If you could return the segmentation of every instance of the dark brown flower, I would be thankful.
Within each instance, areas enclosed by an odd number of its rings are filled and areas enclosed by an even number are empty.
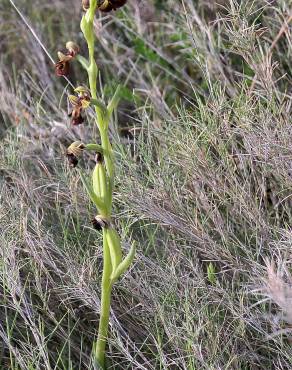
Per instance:
[[[125,5],[127,1],[128,0],[105,0],[100,4],[102,5],[98,6],[98,10],[102,11],[103,12],[109,12],[116,9],[121,7]]]
[[[69,100],[73,107],[72,111],[69,115],[71,118],[71,123],[74,125],[78,125],[83,123],[84,119],[82,115],[83,110],[89,107],[91,98],[89,90],[86,87],[80,86],[73,90],[78,93],[78,96],[73,95],[69,95]]]
[[[70,41],[66,43],[66,49],[68,50],[66,54],[59,52],[58,53],[59,63],[58,61],[55,65],[55,72],[57,76],[68,76],[70,69],[70,62],[79,52],[79,48],[77,44],[71,41]]]
[[[97,152],[95,156],[95,161],[97,164],[101,164],[103,161],[103,157],[102,153],[98,152]]]
[[[100,231],[101,230],[104,228],[105,228],[109,227],[110,223],[110,220],[100,215],[98,215],[93,219],[92,220],[92,224],[94,228],[95,229]]]
[[[76,141],[72,143],[67,149],[66,155],[69,162],[70,167],[76,167],[78,163],[78,156],[79,158],[82,154],[85,147],[85,145],[80,141]]]
[[[112,2],[114,10],[123,6],[127,3],[127,0],[112,0]]]
[[[71,116],[71,122],[74,126],[82,124],[84,122],[84,118],[82,116],[82,106],[80,105],[76,106],[75,106],[72,111],[69,115],[70,118]]]
[[[84,121],[84,116],[83,118],[80,114],[80,116],[73,118],[72,118],[71,122],[73,126],[76,126],[82,124]]]
[[[55,64],[55,72],[58,77],[64,76],[68,76],[69,75],[70,67],[69,60],[72,58],[68,59],[61,60]]]
[[[69,166],[75,168],[77,166],[78,162],[78,158],[72,153],[67,153],[67,157],[69,164]]]
[[[103,12],[111,12],[109,11],[113,10],[112,4],[109,0],[105,0],[98,8],[98,10],[102,11]]]

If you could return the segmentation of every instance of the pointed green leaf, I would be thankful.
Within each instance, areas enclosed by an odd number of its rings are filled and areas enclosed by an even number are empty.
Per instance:
[[[105,207],[104,204],[98,197],[93,190],[92,186],[91,185],[83,174],[81,170],[79,170],[79,174],[83,184],[89,196],[92,201],[100,211],[104,212],[105,211]]]
[[[88,70],[89,66],[89,63],[87,59],[80,55],[78,55],[75,57],[77,60],[85,70]]]
[[[123,274],[128,270],[133,261],[135,256],[136,248],[135,243],[133,243],[129,252],[122,262],[119,265],[113,272],[111,276],[111,280],[114,282],[115,281]]]
[[[111,228],[105,230],[106,236],[106,238],[110,252],[112,265],[113,269],[113,273],[115,273],[115,271],[120,264],[122,259],[122,255],[120,239],[119,235],[117,234],[116,230],[115,230]]]
[[[119,102],[120,98],[120,95],[121,87],[122,86],[118,85],[114,94],[107,107],[108,115],[111,116],[114,110],[117,106]]]
[[[92,174],[92,182],[94,193],[100,198],[102,198],[101,193],[100,183],[99,176],[99,172],[98,168],[99,164],[96,164]]]
[[[99,109],[103,117],[106,117],[108,113],[106,106],[100,101],[96,99],[91,99],[90,103]]]
[[[87,144],[85,146],[85,150],[94,151],[101,153],[105,152],[104,151],[101,145],[96,144],[92,143]]]

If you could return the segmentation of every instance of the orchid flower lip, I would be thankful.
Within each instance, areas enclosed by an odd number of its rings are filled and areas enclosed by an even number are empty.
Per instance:
[[[103,157],[102,153],[98,152],[97,154],[96,152],[95,159],[96,164],[104,162],[103,161]]]
[[[55,64],[55,72],[58,77],[64,76],[68,76],[70,71],[70,68],[69,61],[60,61]]]
[[[104,228],[106,228],[110,227],[110,220],[107,218],[100,215],[98,215],[91,220],[92,222],[93,228],[99,231],[100,231]]]
[[[123,6],[127,3],[127,0],[105,0],[98,6],[98,10],[102,11],[103,12],[111,12],[109,11],[115,10]]]
[[[59,61],[54,65],[56,75],[59,77],[66,76],[66,78],[69,74],[70,70],[70,62],[79,52],[79,46],[75,43],[71,41],[70,41],[66,43],[67,54],[63,54],[65,53],[59,51],[57,54],[58,55]]]
[[[78,162],[78,158],[72,153],[67,153],[67,157],[69,164],[70,167],[75,168],[77,166]]]

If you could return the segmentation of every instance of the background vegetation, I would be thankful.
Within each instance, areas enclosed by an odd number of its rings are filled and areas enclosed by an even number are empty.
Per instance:
[[[101,94],[106,101],[118,82],[124,84],[123,99],[112,126],[112,137],[118,162],[115,220],[123,236],[125,250],[129,249],[129,236],[138,241],[137,257],[131,271],[114,287],[109,348],[109,369],[165,369],[209,370],[234,369],[292,369],[291,333],[292,318],[290,276],[292,236],[291,185],[292,172],[291,121],[291,37],[292,1],[255,1],[170,0],[128,0],[128,6],[112,14],[98,14],[95,25],[96,32]],[[65,161],[65,148],[73,141],[79,139],[86,141],[94,126],[90,112],[85,126],[72,129],[68,115],[67,82],[54,76],[53,65],[46,52],[54,58],[68,40],[76,40],[86,50],[79,27],[82,10],[79,0],[17,0],[17,6],[29,24],[29,28],[7,0],[0,1],[0,239],[1,251],[0,274],[0,367],[4,369],[91,369],[90,352],[98,321],[101,265],[101,239],[89,222],[95,214],[85,195],[77,173]],[[69,80],[76,85],[86,79],[83,70],[75,63]],[[93,157],[86,157],[80,165],[92,169]],[[46,53],[33,34],[32,29],[44,45]]]

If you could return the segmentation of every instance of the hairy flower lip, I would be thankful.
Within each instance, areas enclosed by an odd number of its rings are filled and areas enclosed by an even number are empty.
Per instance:
[[[95,156],[95,160],[96,164],[101,164],[103,161],[103,157],[102,153],[98,152],[97,152]]]
[[[115,9],[119,8],[123,6],[127,3],[127,0],[111,0],[112,3],[114,8]]]
[[[102,11],[103,12],[109,12],[113,10],[115,10],[123,6],[127,3],[127,0],[105,0],[101,3],[102,4],[98,6],[98,10]]]
[[[64,61],[60,61],[55,64],[55,74],[59,77],[64,76],[68,76],[70,71],[70,68],[69,61],[62,60]]]
[[[82,124],[84,122],[84,118],[81,114],[81,112],[79,112],[77,113],[74,109],[69,115],[70,118],[71,116],[71,122],[73,126],[76,126]]]
[[[75,106],[71,112],[70,114],[69,112],[69,117],[71,117],[71,122],[74,126],[82,124],[84,121],[84,119],[82,115],[82,106],[78,105],[79,106]]]
[[[72,55],[68,54],[63,54],[62,52],[58,52],[58,56],[59,60],[60,61],[55,64],[55,72],[57,76],[68,76],[68,75],[70,71],[70,65],[69,63],[73,57]]]
[[[113,10],[115,10],[123,6],[127,3],[127,0],[100,0],[98,1],[97,10],[98,10],[102,12],[110,12]],[[82,0],[82,7],[84,11],[87,11],[90,7],[90,0]]]
[[[69,164],[70,167],[75,168],[77,166],[78,162],[78,158],[72,153],[68,153],[66,154]]]
[[[71,117],[71,123],[74,125],[78,125],[82,123],[83,123],[84,119],[82,116],[82,106],[78,105],[76,105],[71,112],[70,114],[69,112],[69,117]]]
[[[63,76],[68,76],[70,71],[70,62],[79,52],[79,46],[75,43],[71,41],[70,41],[66,43],[67,54],[63,54],[65,53],[59,51],[58,54],[59,62],[56,63],[54,67],[55,69],[55,74],[60,77]]]

